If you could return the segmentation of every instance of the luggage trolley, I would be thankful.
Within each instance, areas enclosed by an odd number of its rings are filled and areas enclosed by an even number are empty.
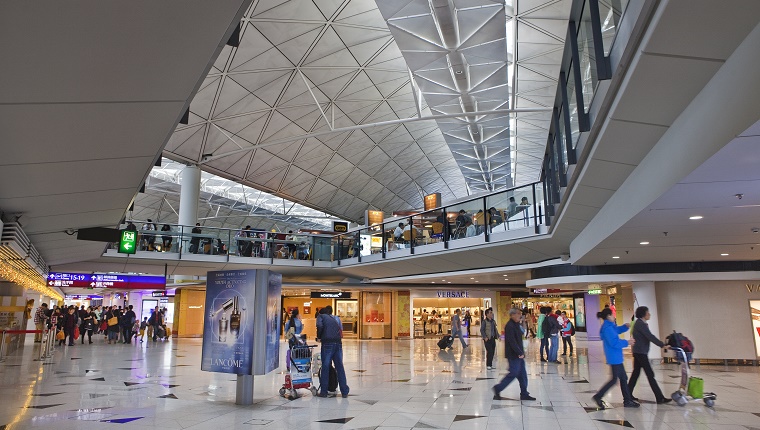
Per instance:
[[[668,346],[675,354],[676,361],[681,365],[681,379],[679,389],[670,396],[679,406],[683,406],[687,404],[690,396],[694,400],[702,399],[707,407],[713,407],[717,398],[717,394],[710,392],[704,392],[704,381],[700,378],[691,376],[689,363],[693,346],[684,336],[679,333],[673,332],[667,339]],[[684,345],[690,345],[689,352],[684,347]]]
[[[285,381],[278,393],[284,397],[289,390],[291,398],[298,398],[297,389],[309,389],[313,395],[316,395],[318,389],[313,385],[312,365],[313,353],[312,349],[317,345],[308,345],[302,341],[294,342],[289,351],[289,368],[285,375]]]

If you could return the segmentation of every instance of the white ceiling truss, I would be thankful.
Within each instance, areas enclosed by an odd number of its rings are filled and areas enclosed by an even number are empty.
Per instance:
[[[510,128],[507,113],[475,115],[488,149],[473,149],[474,144],[449,143],[458,136],[466,138],[461,117],[419,120],[424,117],[463,112],[435,99],[435,109],[430,109],[435,78],[420,80],[442,71],[425,72],[408,66],[393,28],[393,35],[374,0],[255,0],[241,22],[240,47],[225,47],[190,106],[189,124],[178,126],[163,153],[170,159],[200,165],[205,170],[307,206],[351,220],[360,220],[366,209],[396,210],[422,207],[422,195],[440,191],[445,202],[487,189],[489,183],[500,183],[511,171],[516,183],[532,182],[538,179],[550,120],[550,112],[524,112],[512,117]],[[466,49],[462,58],[477,65],[468,74],[479,111],[552,108],[564,34],[555,27],[566,29],[570,0],[547,1],[521,0],[519,9],[503,2],[455,1],[456,7],[468,10],[460,15],[476,16],[471,7],[483,3],[496,6],[483,8],[496,15],[481,28],[469,18],[458,26],[478,32],[467,39],[473,41],[500,28],[502,53],[500,65],[495,51],[483,64],[468,59]],[[509,93],[509,81],[494,85],[517,73],[517,91]],[[510,22],[517,22],[514,33],[526,42],[512,43]],[[515,52],[527,51],[513,63]],[[494,100],[510,94],[511,101]]]
[[[203,226],[234,228],[250,225],[254,228],[269,230],[285,231],[289,229],[332,230],[332,221],[341,221],[325,213],[273,195],[206,172],[202,172],[198,218]],[[149,219],[163,223],[176,223],[178,218],[180,187],[180,175],[185,165],[163,159],[162,165],[152,169],[146,184],[146,192],[137,195],[131,218],[142,221]]]

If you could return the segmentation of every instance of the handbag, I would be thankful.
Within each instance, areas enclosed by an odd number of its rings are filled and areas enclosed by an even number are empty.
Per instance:
[[[100,330],[103,331],[107,330],[108,325],[106,321],[103,321],[100,326]]]
[[[688,381],[687,390],[688,395],[695,399],[700,399],[704,397],[704,381],[702,378],[694,377],[690,377]]]
[[[76,327],[75,328],[73,338],[74,340],[78,340],[78,339],[80,335],[80,331],[78,326]]]
[[[56,334],[56,340],[64,340],[66,336],[63,330],[58,330]]]
[[[115,316],[108,319],[107,324],[109,326],[113,326],[118,325],[119,321],[117,317],[116,318]]]

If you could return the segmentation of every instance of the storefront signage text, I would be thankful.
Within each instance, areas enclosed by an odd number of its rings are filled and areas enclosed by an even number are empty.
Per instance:
[[[745,284],[746,287],[748,292],[750,293],[755,292],[760,292],[760,284]]]
[[[318,292],[311,292],[311,298],[318,298],[339,299],[346,299],[351,298],[351,292],[324,292],[320,291]]]
[[[152,297],[174,297],[174,294],[169,294],[168,292],[164,291],[153,291],[152,293]]]
[[[439,290],[438,292],[437,290],[437,297],[440,298],[469,298],[469,292],[465,290],[459,291],[443,291]]]
[[[333,221],[333,231],[336,232],[340,233],[344,233],[348,231],[348,226],[349,226],[348,222]]]
[[[600,289],[591,289],[593,290],[588,290],[588,292],[586,292],[590,295],[600,295],[602,294],[602,290]]]
[[[548,294],[559,293],[563,290],[557,289],[534,289],[533,292],[533,294]]]
[[[613,295],[617,294],[617,288],[615,287],[611,287],[607,289],[607,294],[609,295]]]

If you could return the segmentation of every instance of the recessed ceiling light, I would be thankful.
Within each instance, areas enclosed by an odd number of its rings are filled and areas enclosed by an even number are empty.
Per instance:
[[[611,258],[615,259],[619,259],[621,257],[617,256],[614,256]]]
[[[703,216],[699,215],[694,215],[696,216],[690,216],[689,219],[692,220],[699,220],[703,219]]]
[[[640,245],[648,245],[651,243],[647,241],[642,241],[644,242],[640,242]]]
[[[507,274],[503,274],[504,277],[507,277],[509,275]]]
[[[449,284],[452,282],[449,282],[451,281],[447,282]]]
[[[442,279],[442,282],[446,282],[446,280],[444,279]]]
[[[475,282],[478,283],[476,282],[480,282],[476,280]]]
[[[721,256],[729,256],[729,254],[727,253],[722,253]]]
[[[472,277],[469,279],[473,280],[476,278]]]
[[[455,74],[459,74],[458,75],[463,73],[463,71],[461,70],[457,70],[456,69]]]

